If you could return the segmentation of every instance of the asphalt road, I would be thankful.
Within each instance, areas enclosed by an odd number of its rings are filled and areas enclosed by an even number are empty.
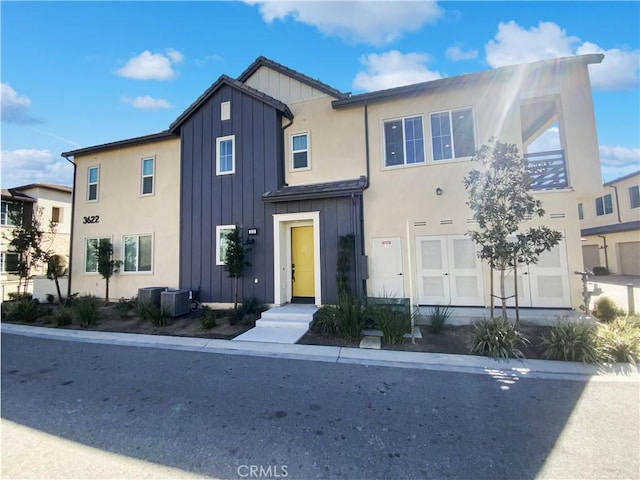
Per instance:
[[[2,478],[191,478],[392,479],[427,478],[494,479],[560,478],[567,479],[640,478],[640,383],[620,381],[589,382],[540,379],[357,365],[72,342],[2,334]]]

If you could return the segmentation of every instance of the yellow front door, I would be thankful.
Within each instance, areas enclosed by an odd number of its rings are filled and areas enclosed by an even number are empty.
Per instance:
[[[292,295],[295,297],[315,297],[314,268],[314,239],[312,226],[306,226],[302,227],[294,227],[291,229],[292,257]]]

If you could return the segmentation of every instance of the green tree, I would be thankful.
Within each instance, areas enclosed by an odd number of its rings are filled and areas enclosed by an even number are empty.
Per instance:
[[[97,251],[96,253],[98,265],[98,272],[105,280],[105,302],[108,303],[109,299],[109,282],[114,273],[118,272],[119,268],[123,261],[113,259],[113,245],[108,238],[101,238],[99,242]]]
[[[479,230],[468,232],[472,239],[480,246],[479,257],[488,261],[491,268],[500,271],[500,298],[502,302],[502,318],[507,318],[505,286],[505,273],[519,264],[536,264],[541,253],[554,247],[562,239],[562,234],[545,226],[522,229],[523,223],[534,217],[541,217],[545,214],[541,201],[534,198],[529,192],[531,183],[526,161],[519,153],[516,145],[503,143],[493,139],[478,150],[474,158],[480,167],[472,169],[464,180],[465,187],[468,191],[468,205],[472,209],[474,218],[478,223]]]
[[[47,278],[54,281],[56,288],[60,304],[62,305],[63,300],[59,284],[59,278],[67,274],[66,262],[62,256],[58,255],[50,255],[47,261],[47,270],[46,274]]]
[[[242,240],[240,227],[236,225],[235,229],[226,234],[226,248],[224,260],[224,270],[228,273],[228,277],[234,279],[234,309],[237,313],[238,303],[238,281],[242,276],[246,267],[251,265],[246,260],[246,256],[248,252],[248,248],[243,245]]]
[[[20,278],[17,292],[19,296],[26,296],[32,275],[32,271],[38,267],[43,261],[46,261],[49,251],[43,245],[45,234],[41,227],[41,221],[43,208],[32,211],[31,215],[27,217],[29,210],[20,209],[9,212],[9,217],[13,227],[8,236],[3,234],[4,239],[9,240],[9,251],[16,254],[18,258],[17,263],[17,272]],[[50,233],[49,237],[52,241],[55,231],[53,224],[49,224]]]

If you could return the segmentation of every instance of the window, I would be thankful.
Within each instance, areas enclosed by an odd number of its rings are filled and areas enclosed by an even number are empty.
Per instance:
[[[596,213],[597,216],[601,216],[607,214],[611,214],[613,211],[612,202],[612,198],[611,194],[607,194],[602,197],[598,197],[595,201]]]
[[[221,119],[222,121],[229,120],[231,117],[231,110],[230,112],[231,105],[231,101],[221,102]]]
[[[1,265],[0,271],[4,273],[17,273],[18,269],[19,257],[17,253],[7,252],[3,252],[0,258]]]
[[[154,186],[154,158],[147,158],[142,160],[141,195],[148,195],[153,194]]]
[[[88,176],[87,199],[89,201],[97,201],[98,197],[99,167],[88,167]]]
[[[151,272],[152,268],[152,235],[131,235],[124,237],[123,243],[124,247],[124,258],[123,260],[124,272]]]
[[[220,225],[216,227],[216,265],[224,265],[226,256],[227,244],[227,235],[235,229],[235,225]]]
[[[579,203],[578,206],[578,214],[579,220],[583,220],[584,218],[583,208],[583,204],[581,203]]]
[[[636,185],[629,188],[630,206],[631,209],[638,208],[640,208],[640,187]]]
[[[85,241],[85,264],[84,273],[98,273],[98,253],[99,243],[101,239],[112,240],[108,237],[104,237],[100,238],[87,238]]]
[[[21,215],[22,211],[22,207],[20,204],[6,201],[1,201],[1,225],[12,226],[10,225],[15,225],[15,220],[17,216]]]
[[[292,165],[292,169],[305,169],[309,168],[309,137],[308,133],[302,133],[300,134],[295,134],[291,136]]]
[[[217,149],[216,174],[219,175],[231,174],[235,173],[235,135],[221,137],[216,139]]]
[[[394,166],[416,164],[425,162],[424,149],[423,120],[421,116],[406,118],[384,122],[385,160],[385,166],[390,167]]]
[[[431,115],[431,126],[433,157],[434,161],[458,158],[470,157],[475,154],[475,138],[473,118],[473,112],[471,108],[467,108],[448,112],[435,113]]]
[[[61,216],[62,209],[59,207],[52,207],[51,220],[52,223],[56,224],[61,223],[62,215]]]

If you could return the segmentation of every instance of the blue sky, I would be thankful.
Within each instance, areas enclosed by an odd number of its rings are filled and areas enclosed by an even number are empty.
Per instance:
[[[236,77],[261,54],[345,92],[358,93],[542,59],[586,53],[605,53],[604,63],[590,67],[603,178],[609,180],[640,169],[640,2],[365,2],[255,1],[215,2],[0,2],[1,28],[2,188],[35,182],[72,184],[72,170],[60,152],[163,131],[222,73]]]

